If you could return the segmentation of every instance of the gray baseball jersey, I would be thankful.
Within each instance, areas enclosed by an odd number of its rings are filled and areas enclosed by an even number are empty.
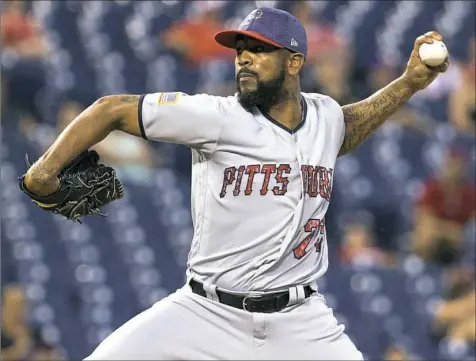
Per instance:
[[[180,93],[153,93],[141,98],[141,130],[147,139],[188,145],[193,151],[192,179],[192,215],[194,227],[194,236],[189,257],[187,275],[199,281],[235,292],[279,290],[302,284],[313,284],[326,270],[328,265],[325,217],[331,195],[334,167],[344,134],[343,114],[340,105],[326,95],[302,93],[303,119],[297,128],[291,131],[258,109],[248,113],[238,102],[236,96],[222,97],[203,94],[191,95]]]
[[[344,134],[343,114],[339,105],[328,96],[302,93],[303,117],[301,124],[292,132],[256,109],[253,113],[246,112],[233,96],[188,95],[179,93],[155,93],[141,97],[139,116],[143,136],[152,140],[180,143],[191,147],[193,152],[192,209],[194,236],[189,256],[187,276],[202,282],[206,297],[194,294],[188,284],[133,318],[108,336],[86,360],[208,360],[212,359],[267,360],[291,359],[326,360],[363,360],[362,355],[344,332],[344,326],[339,324],[322,296],[317,292],[306,298],[303,285],[312,284],[328,269],[327,246],[324,217],[330,200],[334,165]],[[285,289],[289,290],[289,301],[284,311],[269,313],[250,312],[218,303],[217,287],[233,293],[264,292]]]

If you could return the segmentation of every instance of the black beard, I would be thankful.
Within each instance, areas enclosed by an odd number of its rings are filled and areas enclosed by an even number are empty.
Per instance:
[[[237,78],[237,82],[238,102],[249,112],[251,112],[253,107],[257,107],[266,112],[274,105],[280,102],[285,96],[283,93],[283,87],[285,79],[285,71],[283,68],[279,75],[275,79],[265,82],[257,80],[258,85],[256,91],[250,91],[242,92],[240,88],[239,78]]]

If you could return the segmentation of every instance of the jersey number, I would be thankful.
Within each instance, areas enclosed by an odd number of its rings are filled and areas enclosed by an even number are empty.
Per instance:
[[[321,245],[325,231],[325,226],[324,219],[309,219],[309,220],[304,227],[304,231],[310,233],[293,251],[295,259],[301,259],[304,255],[308,253],[307,249],[312,240],[314,236],[318,237],[314,245],[318,253],[321,249]]]

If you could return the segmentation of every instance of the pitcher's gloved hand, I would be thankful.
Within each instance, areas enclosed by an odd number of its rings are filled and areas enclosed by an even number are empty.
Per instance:
[[[26,174],[19,178],[20,188],[23,192],[29,196],[33,202],[43,209],[61,215],[73,221],[81,223],[80,218],[89,215],[97,215],[106,216],[100,212],[100,208],[113,201],[123,197],[123,190],[122,185],[116,177],[116,173],[114,169],[98,163],[100,158],[97,152],[93,150],[86,150],[76,158],[59,173],[59,188],[52,194],[45,196],[38,196],[27,190],[24,182]],[[31,165],[27,161],[28,168]]]

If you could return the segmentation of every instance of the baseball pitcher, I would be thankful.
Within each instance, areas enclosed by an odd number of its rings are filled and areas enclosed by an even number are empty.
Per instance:
[[[418,54],[420,45],[443,39],[437,32],[430,32],[417,38],[405,70],[400,77],[370,97],[354,104],[341,105],[326,95],[301,92],[299,76],[307,57],[307,34],[301,23],[287,12],[272,8],[260,8],[253,11],[236,30],[223,31],[215,35],[216,42],[236,50],[236,93],[227,97],[176,92],[161,92],[138,95],[111,95],[100,98],[75,119],[62,133],[46,153],[37,160],[20,179],[21,189],[42,208],[76,221],[86,215],[99,214],[102,206],[122,197],[123,191],[113,169],[99,163],[98,154],[87,150],[113,131],[121,131],[153,141],[176,143],[189,146],[193,154],[192,207],[194,234],[188,262],[187,281],[181,288],[124,324],[102,342],[86,360],[268,360],[272,359],[361,360],[363,356],[347,336],[316,287],[316,282],[328,269],[328,256],[325,217],[331,197],[336,158],[353,150],[369,137],[380,125],[416,92],[427,87],[449,65],[448,61],[435,69],[424,65]]]

